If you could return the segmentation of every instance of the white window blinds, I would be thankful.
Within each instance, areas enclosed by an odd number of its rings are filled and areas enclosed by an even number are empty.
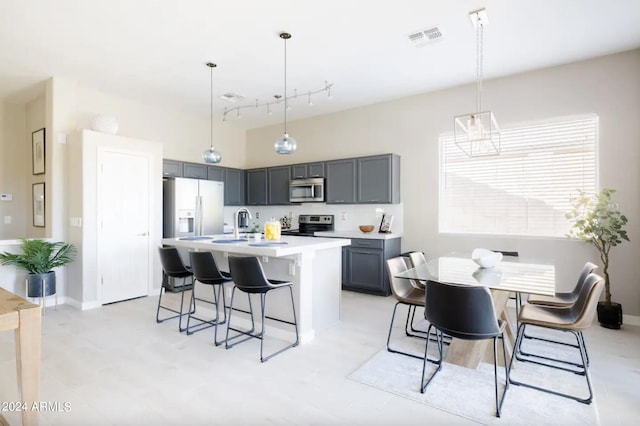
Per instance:
[[[597,157],[598,117],[593,115],[549,120],[501,130],[501,155],[478,157],[468,157],[455,143],[452,135],[440,136],[440,180],[439,231],[445,233],[465,233],[534,236],[564,236],[571,226],[565,218],[565,212],[570,209],[570,198],[579,188],[588,193],[595,193],[597,184]]]

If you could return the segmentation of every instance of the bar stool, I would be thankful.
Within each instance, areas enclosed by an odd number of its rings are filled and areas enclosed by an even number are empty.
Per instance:
[[[191,295],[191,306],[193,306],[193,311],[189,313],[187,321],[186,331],[188,335],[209,328],[214,327],[214,344],[217,346],[223,343],[222,341],[217,341],[217,326],[226,323],[227,318],[225,308],[225,297],[223,289],[225,283],[231,281],[231,275],[220,271],[211,252],[207,251],[196,252],[192,250],[189,254],[193,275],[196,281],[205,285],[211,286],[213,293],[213,303],[209,300],[196,297],[196,287],[195,282]],[[196,301],[199,301],[215,305],[215,319],[211,320],[206,320],[199,317],[195,316],[196,306]],[[220,322],[219,313],[219,302],[221,298],[224,317]],[[193,319],[199,323],[193,325],[189,325]]]
[[[231,256],[228,258],[230,271],[234,284],[232,292],[228,318],[228,324],[225,341],[225,347],[228,349],[237,344],[252,338],[256,338],[261,340],[260,347],[260,361],[264,362],[276,355],[299,344],[299,336],[292,287],[292,283],[284,281],[272,280],[266,278],[264,271],[257,257],[243,257]],[[231,320],[235,293],[236,289],[246,293],[250,296],[251,294],[259,294],[261,302],[261,312],[262,324],[260,333],[255,333],[253,327],[249,330],[242,330],[231,327]],[[265,318],[295,326],[296,341],[291,344],[264,357],[263,350],[263,346],[265,334]],[[293,316],[293,322],[265,315],[266,307],[266,297],[269,292],[282,288],[288,288],[290,292]],[[230,345],[230,340],[235,339],[243,335],[247,337]],[[254,320],[250,297],[249,301],[251,320],[253,326]],[[229,330],[237,332],[235,336],[229,337]]]
[[[189,312],[184,312],[184,292],[193,289],[193,273],[185,267],[180,257],[176,247],[159,247],[159,253],[163,271],[162,287],[161,287],[156,316],[156,322],[160,323],[170,319],[179,318],[179,332],[186,331],[182,326],[182,317],[189,314],[192,310],[190,304]],[[180,309],[178,310],[172,308],[161,304],[163,294],[167,291],[174,293],[181,293]],[[160,308],[178,314],[161,319],[159,318]],[[173,280],[182,279],[182,285],[178,286],[174,285]],[[185,283],[188,278],[191,282],[189,284]]]

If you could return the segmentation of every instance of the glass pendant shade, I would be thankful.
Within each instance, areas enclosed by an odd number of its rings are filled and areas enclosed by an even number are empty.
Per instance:
[[[221,153],[214,149],[213,142],[213,77],[213,70],[217,65],[209,61],[206,65],[210,68],[211,72],[211,86],[210,109],[210,141],[211,143],[210,148],[204,151],[202,157],[204,162],[210,164],[216,164],[221,162],[222,158]]]
[[[289,154],[294,153],[297,147],[297,143],[295,139],[291,137],[285,132],[282,137],[278,138],[274,144],[274,147],[277,154]]]
[[[500,153],[500,131],[492,111],[484,111],[454,117],[454,134],[455,144],[470,157],[481,156],[496,155]]]
[[[221,153],[213,148],[214,147],[211,147],[203,152],[203,160],[205,163],[214,164],[221,162],[222,158]]]

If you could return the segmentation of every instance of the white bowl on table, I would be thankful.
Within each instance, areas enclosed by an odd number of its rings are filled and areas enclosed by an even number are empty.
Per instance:
[[[495,252],[487,249],[481,248],[477,248],[472,251],[471,259],[482,268],[492,268],[498,265],[501,261],[503,257],[503,254],[499,252]]]

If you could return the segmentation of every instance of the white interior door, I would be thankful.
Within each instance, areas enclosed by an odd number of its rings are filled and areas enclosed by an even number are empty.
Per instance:
[[[98,271],[101,281],[101,303],[104,304],[148,295],[151,268],[149,255],[150,207],[151,182],[149,177],[150,159],[146,156],[132,153],[98,150],[98,192],[97,196],[98,218]]]

